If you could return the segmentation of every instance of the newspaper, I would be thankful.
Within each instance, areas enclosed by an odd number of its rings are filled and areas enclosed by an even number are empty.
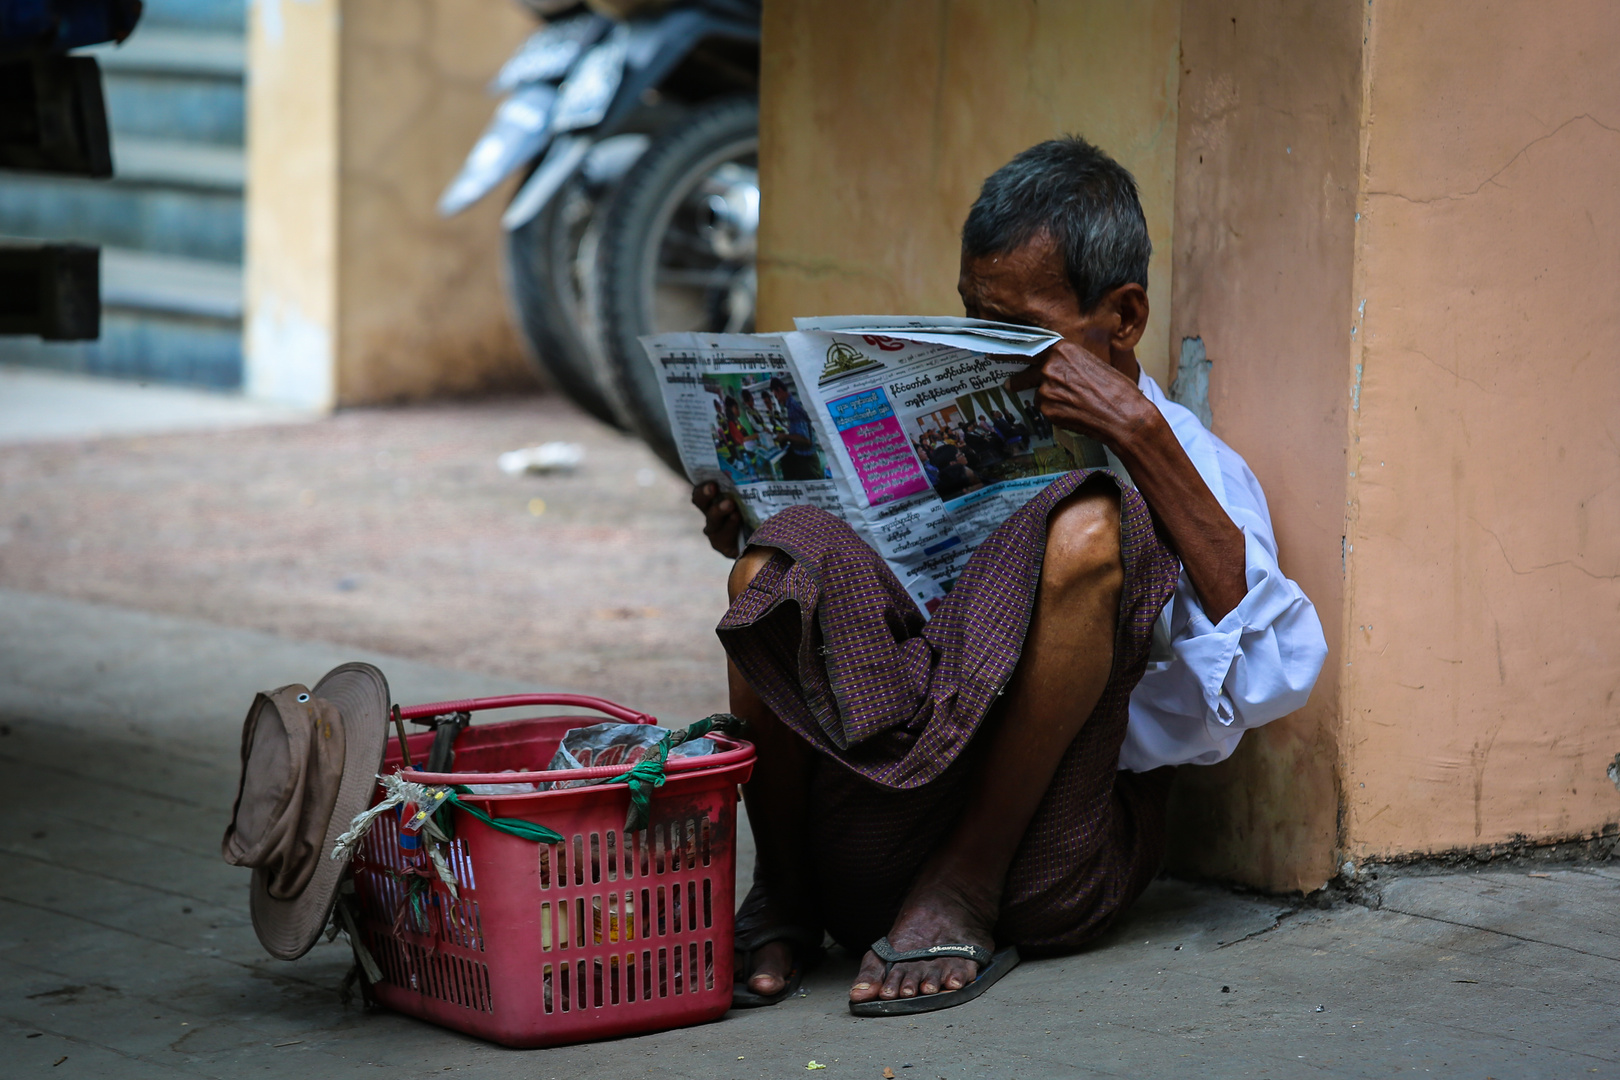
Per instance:
[[[1120,466],[1100,444],[1053,428],[1035,406],[1033,390],[1013,392],[1003,384],[1060,338],[1043,329],[963,318],[847,316],[796,320],[796,332],[773,334],[668,333],[641,338],[657,372],[680,457],[693,484],[715,482],[738,504],[749,532],[788,505],[811,504],[842,518],[886,560],[913,599],[928,613],[947,595],[970,555],[1001,522],[1054,479],[1075,467]]]

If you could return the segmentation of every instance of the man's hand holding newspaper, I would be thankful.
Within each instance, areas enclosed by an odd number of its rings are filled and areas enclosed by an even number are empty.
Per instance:
[[[779,509],[799,503],[817,505],[843,518],[882,555],[919,604],[928,611],[948,592],[967,559],[994,527],[1059,474],[1080,466],[1121,465],[1098,443],[1057,429],[1038,403],[1039,369],[1030,362],[1045,353],[1047,363],[1081,363],[1056,334],[1038,328],[960,318],[854,317],[799,320],[794,333],[745,335],[682,333],[642,339],[659,373],[671,424],[712,546],[734,558],[750,532]],[[1089,428],[1070,402],[1051,401],[1067,428]]]

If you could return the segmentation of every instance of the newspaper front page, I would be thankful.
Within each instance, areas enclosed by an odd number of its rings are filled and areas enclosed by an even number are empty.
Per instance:
[[[798,320],[793,333],[738,335],[687,333],[656,335],[641,339],[661,377],[665,402],[686,472],[693,483],[716,482],[736,499],[750,532],[786,505],[813,504],[842,518],[887,561],[909,593],[929,613],[948,593],[970,555],[1010,514],[1060,475],[1077,467],[1114,465],[1103,446],[1054,429],[1034,405],[1034,392],[1006,390],[1005,381],[1059,339],[1057,334],[1034,328],[966,319],[852,316]]]

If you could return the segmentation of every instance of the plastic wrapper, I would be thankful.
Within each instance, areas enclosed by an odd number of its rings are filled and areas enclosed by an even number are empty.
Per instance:
[[[565,734],[549,766],[551,770],[620,766],[627,770],[639,762],[656,755],[657,747],[669,730],[655,725],[605,722],[569,731]],[[714,752],[715,743],[707,738],[697,738],[673,747],[669,757],[705,756]],[[600,780],[575,781],[558,781],[542,787],[564,789],[604,782]]]

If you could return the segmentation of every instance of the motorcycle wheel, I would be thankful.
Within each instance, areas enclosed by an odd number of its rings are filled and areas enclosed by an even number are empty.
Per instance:
[[[553,386],[591,416],[618,429],[629,430],[626,420],[598,378],[599,363],[592,358],[593,345],[582,332],[582,305],[577,270],[581,241],[592,228],[592,221],[598,208],[581,178],[575,177],[529,222],[506,234],[505,254],[511,303],[535,364]]]
[[[758,218],[758,106],[752,99],[722,99],[694,109],[683,121],[664,130],[625,176],[600,218],[593,296],[588,298],[614,397],[622,404],[628,425],[676,472],[683,471],[666,415],[658,377],[637,337],[669,331],[752,332],[754,322],[755,240]]]

